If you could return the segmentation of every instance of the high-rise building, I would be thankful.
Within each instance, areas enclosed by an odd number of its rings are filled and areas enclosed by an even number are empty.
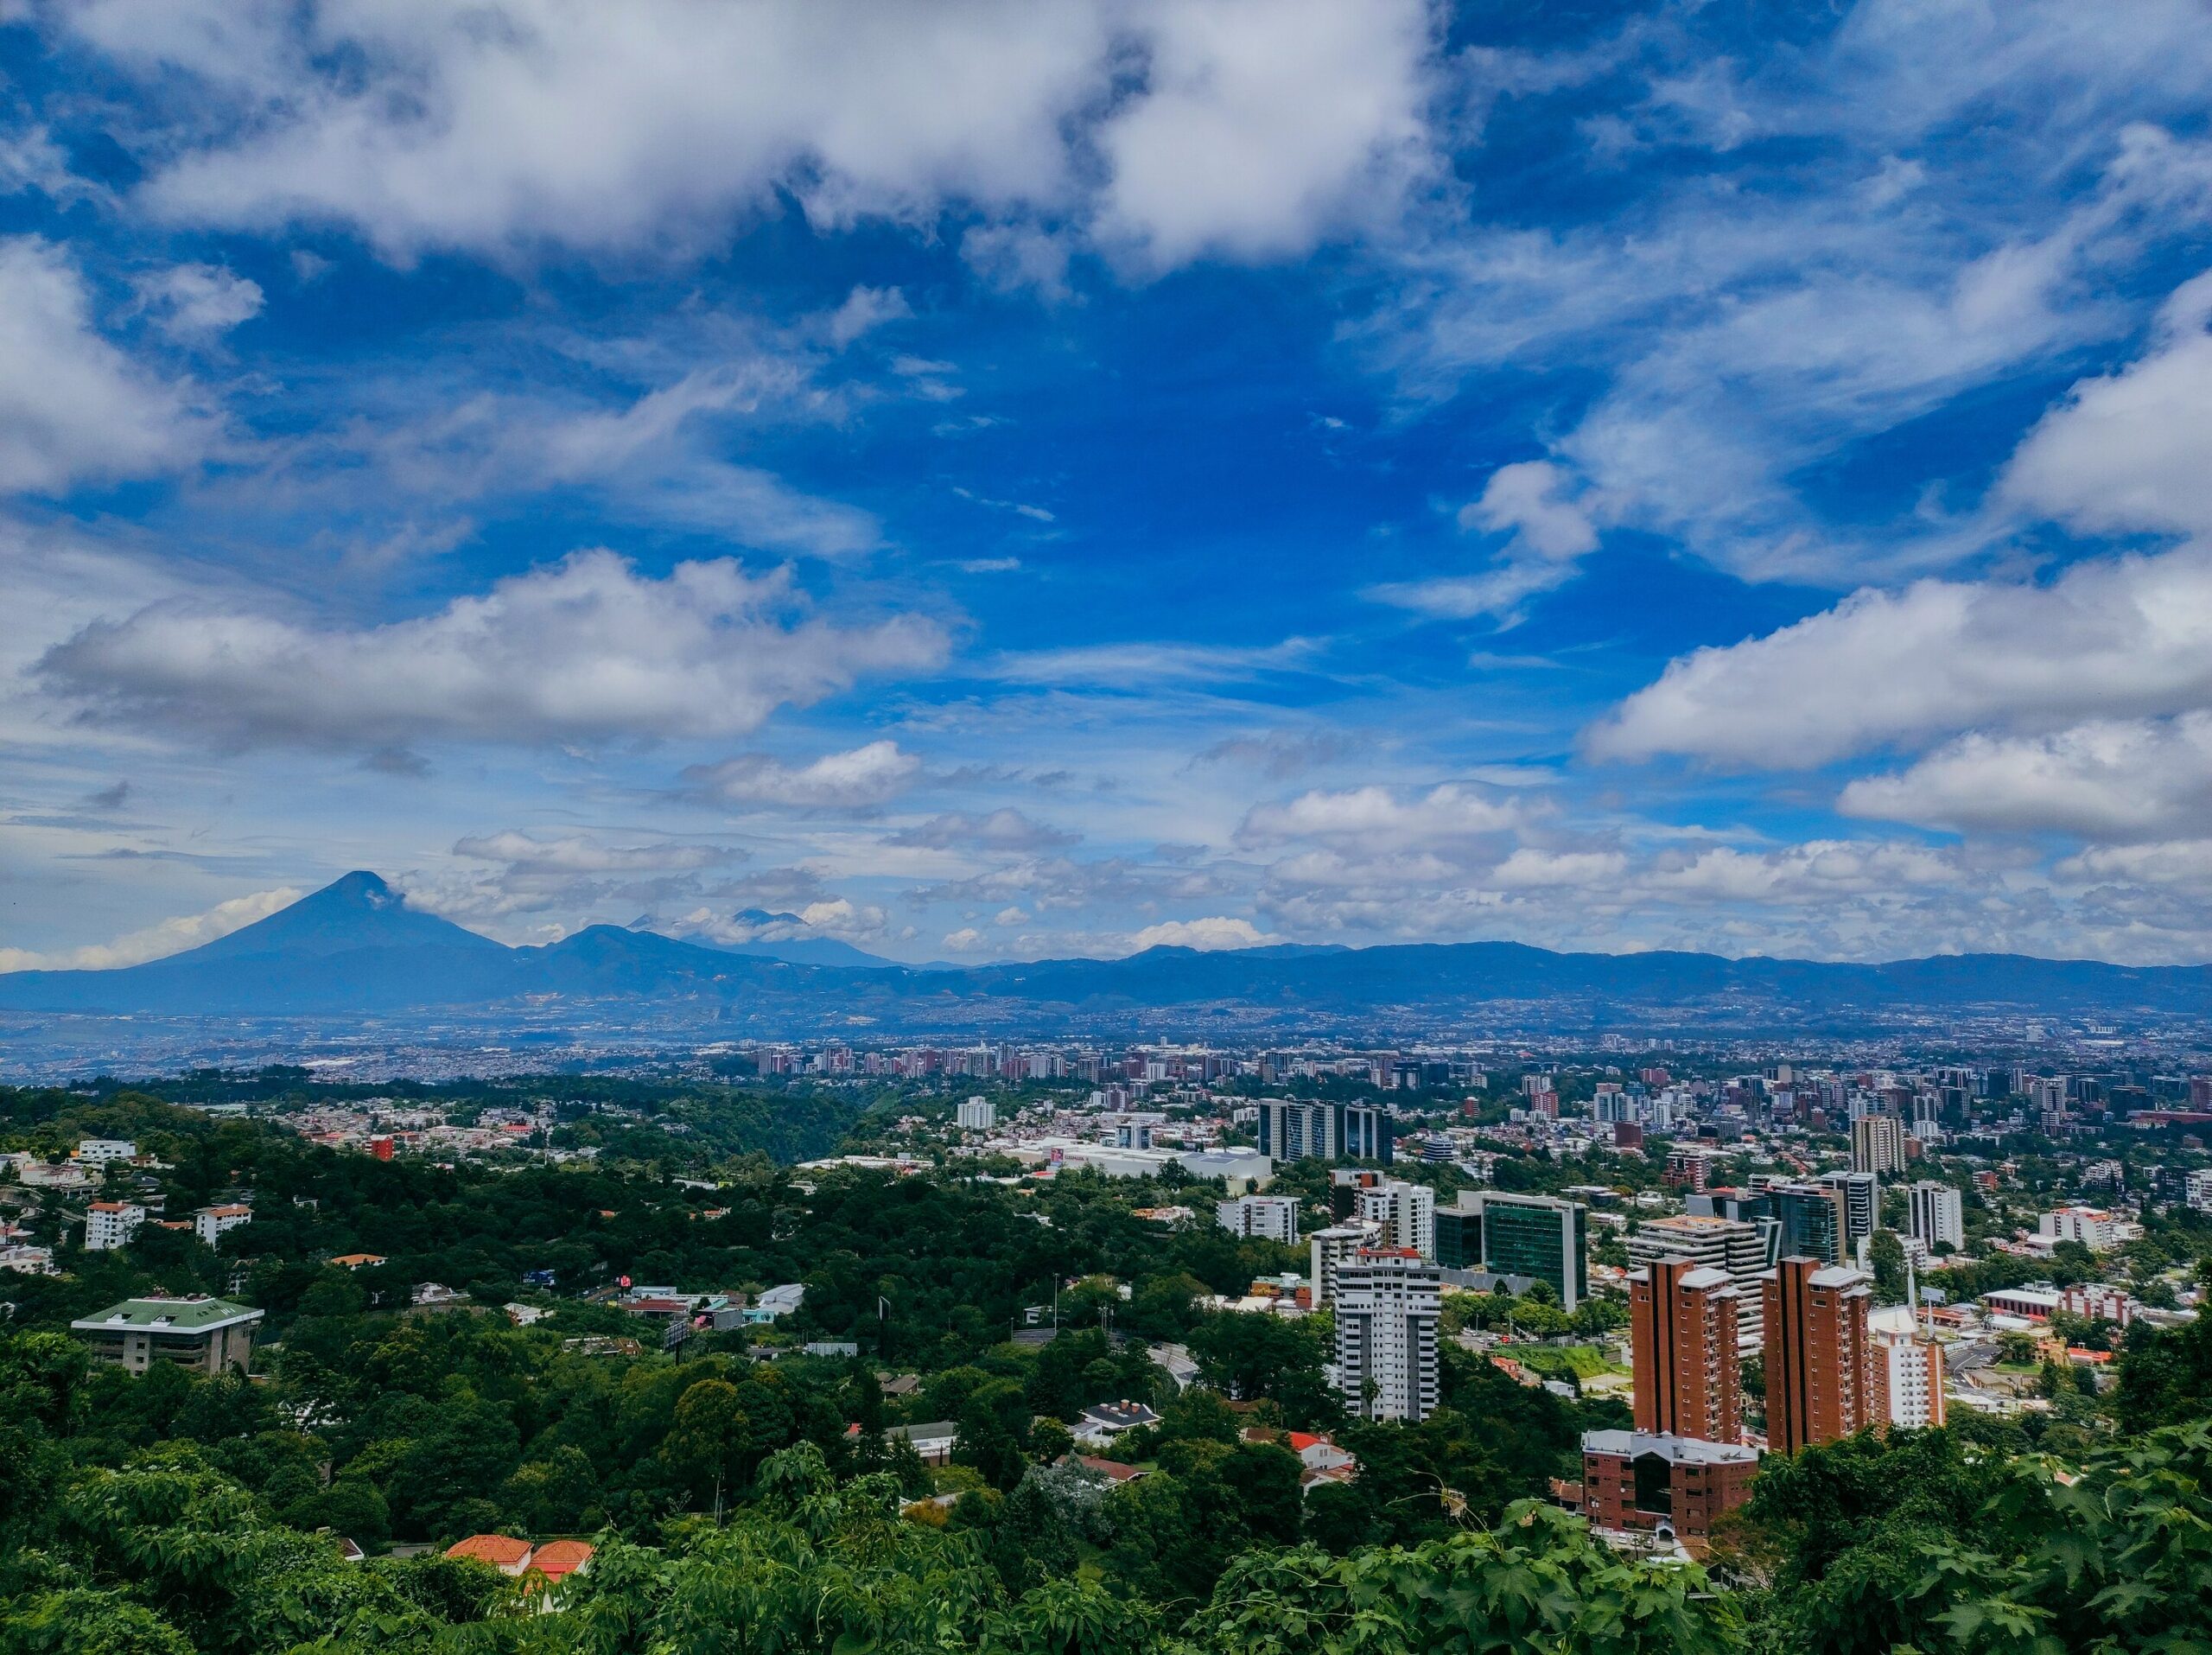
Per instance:
[[[1483,1267],[1482,1210],[1480,1195],[1475,1191],[1460,1191],[1452,1206],[1437,1208],[1433,1215],[1436,1262],[1444,1269],[1475,1270]]]
[[[1631,1266],[1646,1267],[1669,1258],[1688,1259],[1699,1265],[1726,1270],[1738,1289],[1737,1329],[1740,1353],[1747,1358],[1760,1349],[1763,1322],[1759,1277],[1777,1261],[1772,1251],[1779,1232],[1772,1221],[1751,1222],[1689,1214],[1647,1219],[1625,1242]]]
[[[1764,1282],[1765,1378],[1768,1438],[1774,1450],[1791,1454],[1808,1445],[1840,1439],[1878,1422],[1874,1347],[1868,1324],[1872,1292],[1866,1276],[1815,1258],[1787,1256]]]
[[[1482,1193],[1482,1237],[1484,1268],[1495,1273],[1534,1277],[1549,1282],[1558,1295],[1561,1307],[1571,1313],[1587,1297],[1586,1208],[1580,1204],[1558,1198],[1491,1191]]]
[[[1389,1246],[1415,1251],[1423,1258],[1434,1261],[1436,1253],[1435,1194],[1429,1187],[1390,1178],[1358,1192],[1356,1220],[1379,1227]]]
[[[1962,1195],[1957,1188],[1933,1181],[1923,1180],[1908,1187],[1909,1234],[1931,1250],[1946,1242],[1955,1250],[1963,1250],[1965,1244]]]
[[[1221,1201],[1217,1206],[1217,1219],[1220,1226],[1240,1237],[1264,1238],[1294,1246],[1299,1239],[1299,1202],[1295,1198],[1249,1195]]]
[[[1438,1332],[1441,1284],[1438,1269],[1408,1249],[1363,1249],[1337,1267],[1334,1311],[1338,1388],[1350,1410],[1359,1417],[1418,1422],[1436,1410],[1440,1393]]]
[[[1842,1225],[1842,1257],[1853,1257],[1859,1243],[1870,1238],[1878,1226],[1880,1206],[1880,1187],[1878,1179],[1872,1172],[1829,1172],[1821,1175],[1820,1183],[1836,1194]]]
[[[1375,1105],[1268,1098],[1259,1103],[1256,1123],[1258,1149],[1277,1162],[1313,1158],[1367,1160],[1389,1164],[1393,1158],[1390,1124],[1387,1111]]]
[[[1894,1428],[1921,1429],[1943,1425],[1946,1418],[1945,1366],[1941,1345],[1933,1338],[1910,1327],[1903,1331],[1885,1330],[1873,1334],[1877,1420]]]
[[[1777,1181],[1767,1184],[1763,1192],[1771,1202],[1779,1226],[1779,1255],[1815,1257],[1827,1263],[1840,1264],[1845,1257],[1845,1230],[1842,1193],[1821,1184]]]
[[[996,1122],[996,1105],[990,1100],[980,1096],[971,1096],[957,1106],[957,1125],[962,1130],[989,1131],[995,1129]]]
[[[1739,1357],[1737,1325],[1738,1291],[1726,1270],[1675,1257],[1659,1261],[1630,1276],[1634,1423],[1637,1432],[1732,1444],[1740,1437]]]
[[[1334,1295],[1338,1270],[1363,1249],[1378,1244],[1381,1236],[1374,1226],[1349,1224],[1329,1226],[1312,1232],[1308,1238],[1311,1298],[1316,1309],[1329,1302]]]
[[[1852,1169],[1854,1174],[1880,1176],[1901,1174],[1907,1165],[1907,1137],[1904,1122],[1897,1117],[1885,1112],[1863,1116],[1851,1123]]]

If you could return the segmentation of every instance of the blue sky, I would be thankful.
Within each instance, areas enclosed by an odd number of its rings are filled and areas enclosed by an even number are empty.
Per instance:
[[[2200,3],[1431,7],[1412,0],[1166,0],[932,7],[91,0],[29,8],[0,43],[0,968],[130,963],[213,938],[356,866],[380,870],[423,907],[517,943],[606,920],[715,938],[817,933],[907,960],[1122,953],[1145,945],[1516,939],[1556,946],[1874,958],[1984,948],[2156,962],[2212,958],[2212,35]]]

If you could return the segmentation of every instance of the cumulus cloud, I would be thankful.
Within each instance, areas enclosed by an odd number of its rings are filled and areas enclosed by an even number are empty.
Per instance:
[[[1109,116],[1096,140],[1110,171],[1097,226],[1100,239],[1149,267],[1172,267],[1208,253],[1255,259],[1302,251],[1332,228],[1392,213],[1407,184],[1432,164],[1424,124],[1430,19],[1422,0],[1377,0],[1353,8],[1329,0],[1214,0],[1210,3],[1155,3],[1141,7],[1145,89]]]
[[[93,324],[92,298],[80,275],[63,250],[35,236],[0,239],[0,490],[54,493],[74,483],[145,476],[170,469],[194,459],[215,436],[215,420],[194,404],[188,387],[158,380],[102,336]]]
[[[983,814],[944,813],[897,831],[888,837],[894,844],[931,849],[1007,852],[1029,852],[1067,847],[1077,843],[1082,836],[1038,823],[1014,808],[1004,807]]]
[[[200,913],[168,919],[154,926],[122,936],[109,943],[51,954],[12,948],[0,948],[0,973],[29,970],[105,970],[137,964],[168,957],[215,940],[259,920],[299,901],[303,892],[287,886],[229,900]]]
[[[2145,358],[2112,375],[2083,380],[2029,433],[2006,468],[1999,492],[2010,505],[2097,533],[2147,529],[2212,534],[2212,272],[2178,289],[2160,313],[2156,348]]]
[[[167,334],[188,341],[205,341],[228,331],[260,313],[265,299],[262,289],[255,283],[223,268],[200,264],[178,265],[141,277],[135,284],[139,306]]]
[[[1166,921],[1147,926],[1133,933],[1128,940],[1133,952],[1155,947],[1178,947],[1211,952],[1267,945],[1282,940],[1278,937],[1262,933],[1249,920],[1239,917],[1211,916],[1194,920]]]
[[[689,872],[743,859],[745,852],[729,847],[669,842],[624,845],[610,844],[582,834],[542,840],[512,829],[489,835],[464,837],[454,845],[454,854],[463,858],[502,863],[517,874],[557,875]]]
[[[1283,803],[1259,805],[1249,812],[1236,835],[1240,844],[1267,845],[1297,840],[1355,841],[1365,847],[1408,847],[1435,844],[1513,829],[1529,821],[1531,810],[1518,799],[1493,799],[1471,789],[1447,783],[1406,799],[1378,785],[1338,792],[1312,791]]]
[[[2043,735],[2011,736],[1972,733],[1929,754],[1900,773],[1857,779],[1844,788],[1838,807],[1847,814],[1954,828],[2065,831],[2099,840],[2158,838],[2212,818],[2212,713],[2199,712],[2169,721],[2100,721]]]
[[[61,22],[150,82],[179,71],[261,119],[210,129],[176,146],[138,192],[147,207],[174,220],[265,229],[296,221],[353,223],[394,260],[444,246],[499,253],[537,243],[624,249],[704,244],[787,193],[821,226],[873,216],[914,221],[957,202],[983,217],[969,256],[1051,284],[1065,267],[1011,239],[1051,244],[1039,220],[1090,221],[1119,256],[1149,271],[1209,255],[1255,259],[1300,251],[1339,226],[1376,219],[1427,164],[1429,16],[1422,0],[1391,0],[1351,10],[1320,0],[1108,0],[1048,7],[985,0],[894,11],[850,0],[785,9],[644,0],[614,8],[504,0],[468,13],[378,5],[239,8],[212,0],[96,0],[63,13]]]
[[[1585,734],[1585,748],[1596,758],[1637,760],[1671,752],[1731,764],[1796,768],[1999,722],[2049,728],[2078,720],[2164,715],[2212,704],[2212,550],[2189,547],[2163,555],[2084,562],[2050,584],[1922,581],[1897,592],[1863,589],[1833,608],[1758,640],[1698,650],[1669,664],[1662,676]]]
[[[839,308],[821,321],[821,334],[830,343],[841,348],[874,329],[892,321],[911,318],[914,315],[902,290],[897,287],[878,288],[856,284]]]
[[[779,705],[811,703],[868,674],[928,671],[945,654],[942,629],[919,616],[841,627],[808,616],[785,572],[753,577],[730,559],[684,563],[656,580],[613,552],[594,550],[529,570],[422,617],[363,628],[314,626],[275,615],[181,602],[155,605],[121,622],[97,622],[48,652],[36,669],[44,685],[99,716],[236,744],[287,743],[376,748],[444,740],[532,742],[742,734],[757,728]]]
[[[801,766],[791,766],[766,754],[743,754],[718,763],[688,767],[682,778],[692,790],[721,802],[809,808],[859,809],[884,804],[910,786],[921,773],[921,760],[900,749],[893,740],[880,740],[848,751],[828,754]]]

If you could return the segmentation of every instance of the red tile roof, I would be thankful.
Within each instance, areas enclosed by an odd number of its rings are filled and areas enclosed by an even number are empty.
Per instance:
[[[529,1542],[504,1535],[480,1534],[467,1537],[449,1547],[446,1554],[449,1556],[472,1558],[504,1569],[517,1568],[532,1555],[532,1547]]]
[[[551,1580],[557,1580],[587,1565],[594,1554],[594,1546],[580,1540],[567,1539],[547,1542],[538,1547],[531,1558],[531,1569]]]

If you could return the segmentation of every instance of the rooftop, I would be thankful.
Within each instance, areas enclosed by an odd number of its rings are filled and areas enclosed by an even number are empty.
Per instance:
[[[72,1321],[73,1329],[93,1330],[117,1327],[169,1331],[204,1331],[244,1320],[260,1320],[264,1312],[219,1299],[149,1297],[126,1300],[88,1317]]]
[[[1613,1429],[1586,1432],[1583,1438],[1583,1452],[1635,1459],[1656,1453],[1674,1464],[1756,1464],[1758,1455],[1755,1449],[1735,1444],[1727,1444],[1674,1435]]]

